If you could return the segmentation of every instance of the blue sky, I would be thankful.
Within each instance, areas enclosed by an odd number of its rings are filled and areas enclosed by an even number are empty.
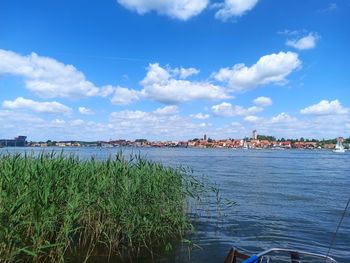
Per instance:
[[[213,1],[205,0],[117,0],[33,1],[3,0],[0,12],[0,138],[10,138],[20,134],[28,135],[28,140],[97,140],[146,138],[152,140],[186,140],[206,134],[212,138],[241,138],[250,135],[253,129],[257,129],[258,133],[283,137],[333,138],[339,136],[350,137],[350,107],[349,84],[350,52],[349,16],[350,4],[347,0],[332,1],[224,0]]]

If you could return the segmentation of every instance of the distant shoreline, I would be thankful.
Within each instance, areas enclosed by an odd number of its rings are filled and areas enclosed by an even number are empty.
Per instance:
[[[14,146],[11,146],[7,147],[0,147],[0,149],[63,149],[84,149],[88,148],[95,149],[113,149],[132,148],[141,149],[139,148],[148,149],[157,149],[161,148],[168,149],[199,149],[203,150],[214,149],[239,150],[277,150],[275,151],[282,150],[315,150],[330,151],[334,149],[335,148],[292,148],[294,147],[288,148],[277,147],[257,148],[250,148],[236,147],[238,148],[230,147],[194,147],[164,146],[160,146],[162,147],[154,146],[115,146],[111,147],[97,146],[20,146],[16,147]],[[349,148],[345,149],[349,150]]]

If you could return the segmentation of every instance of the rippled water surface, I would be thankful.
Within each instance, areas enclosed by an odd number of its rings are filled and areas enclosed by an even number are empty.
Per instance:
[[[196,176],[204,175],[220,189],[222,198],[237,202],[237,206],[229,207],[223,207],[220,213],[210,213],[198,210],[201,215],[196,226],[197,232],[190,238],[202,249],[194,249],[191,253],[190,258],[186,247],[182,246],[177,247],[174,253],[158,258],[160,262],[222,262],[231,246],[235,246],[251,253],[255,253],[273,247],[282,247],[300,249],[313,252],[327,253],[330,241],[342,214],[350,194],[350,151],[343,154],[336,154],[330,151],[286,150],[245,150],[215,149],[145,148],[133,149],[127,148],[123,150],[125,154],[140,152],[148,158],[173,166],[187,166],[192,168]],[[331,255],[340,262],[350,263],[350,212],[348,210],[331,251]],[[120,149],[78,148],[65,148],[66,152],[74,152],[84,157],[95,155],[102,159],[116,152]],[[5,148],[0,151],[23,151],[24,149]],[[209,200],[211,208],[215,208],[215,200]],[[42,149],[35,149],[25,148],[26,151],[39,151]]]

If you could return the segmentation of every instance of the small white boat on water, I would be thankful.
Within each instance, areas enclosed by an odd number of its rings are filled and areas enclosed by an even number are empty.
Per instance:
[[[249,149],[248,145],[246,140],[244,140],[243,145],[243,149]]]
[[[338,153],[344,153],[345,151],[345,149],[343,145],[341,140],[339,140],[341,139],[337,140],[337,143],[334,150],[333,151],[333,152]]]

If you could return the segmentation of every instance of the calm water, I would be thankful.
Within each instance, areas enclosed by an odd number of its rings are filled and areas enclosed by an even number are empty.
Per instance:
[[[350,194],[350,151],[343,154],[336,154],[329,151],[287,150],[242,150],[220,149],[182,149],[150,148],[130,149],[126,148],[125,154],[140,152],[148,158],[173,166],[188,166],[192,168],[196,176],[204,175],[220,189],[223,198],[237,202],[235,207],[223,207],[220,214],[197,209],[200,216],[196,225],[197,232],[190,238],[202,249],[193,249],[190,260],[187,248],[179,245],[172,254],[157,258],[161,262],[223,262],[229,248],[234,246],[251,253],[259,252],[272,247],[285,247],[305,250],[315,252],[327,253],[330,241]],[[338,234],[331,253],[339,262],[350,263],[350,211],[348,211]],[[102,159],[117,152],[118,149],[73,148],[64,150],[74,152],[84,157],[95,155]],[[215,200],[208,200],[210,211],[215,209]],[[6,148],[0,151],[23,151],[23,149]],[[40,149],[27,149],[26,150],[40,151]]]

